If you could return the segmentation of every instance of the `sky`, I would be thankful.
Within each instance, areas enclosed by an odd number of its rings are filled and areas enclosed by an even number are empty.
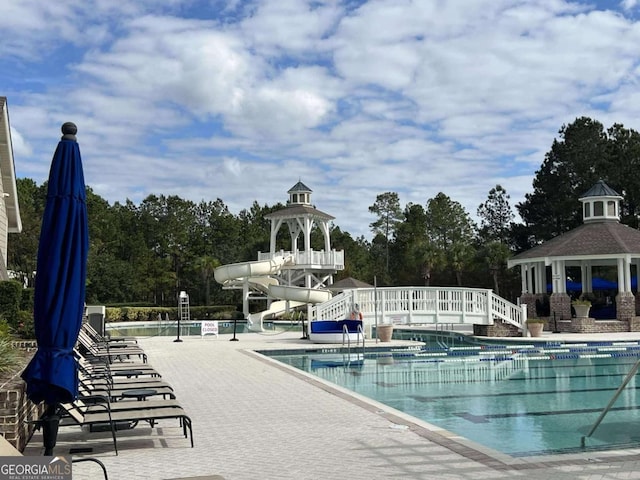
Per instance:
[[[255,201],[264,206],[288,201],[287,191],[300,180],[312,190],[312,204],[335,218],[334,224],[354,236],[372,237],[370,225],[376,219],[368,210],[380,193],[397,192],[403,209],[409,202],[424,205],[441,191],[464,206],[472,218],[496,183],[508,190],[513,208],[531,191],[533,179],[560,128],[581,116],[593,117],[608,128],[615,122],[640,131],[640,0],[595,1],[533,0],[248,0],[56,0],[7,0],[0,2],[0,62],[0,95],[7,97],[16,174],[44,183],[63,122],[77,123],[86,184],[111,204],[129,199],[138,204],[150,194],[176,195],[196,202],[222,199],[234,215]]]

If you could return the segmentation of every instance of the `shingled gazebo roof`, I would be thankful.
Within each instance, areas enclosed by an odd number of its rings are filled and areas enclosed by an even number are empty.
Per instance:
[[[552,259],[556,260],[573,261],[590,260],[602,265],[613,263],[623,256],[629,256],[633,258],[640,258],[640,231],[620,223],[617,208],[613,215],[606,214],[599,218],[592,215],[580,226],[545,242],[513,257],[508,262],[509,268],[517,265],[538,262],[550,263]],[[604,181],[600,180],[579,199],[583,203],[601,200],[617,201],[622,198],[617,192],[609,187]]]
[[[631,254],[640,255],[640,231],[616,222],[603,222],[597,223],[584,224],[574,229],[515,256],[511,259],[510,263],[522,263],[554,257],[569,257],[573,259],[586,259],[610,255]]]
[[[341,291],[349,289],[362,288],[371,288],[374,286],[365,282],[352,277],[347,277],[334,283],[329,288],[329,290],[336,291]]]

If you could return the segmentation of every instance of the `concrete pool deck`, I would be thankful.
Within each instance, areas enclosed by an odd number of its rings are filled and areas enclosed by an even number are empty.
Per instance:
[[[139,339],[151,363],[174,388],[178,400],[192,419],[195,447],[191,448],[176,420],[162,420],[154,429],[141,425],[133,429],[118,432],[119,455],[115,456],[109,432],[87,433],[75,426],[61,427],[55,454],[68,454],[70,448],[93,448],[92,452],[73,456],[98,458],[106,466],[110,479],[270,480],[277,479],[430,479],[623,479],[640,478],[640,448],[549,457],[512,458],[483,448],[400,412],[273,361],[252,351],[269,349],[332,348],[299,339],[300,331],[278,334],[241,333],[237,342],[230,342],[231,335],[216,337],[183,337],[184,342],[176,343],[169,336]],[[640,332],[602,335],[548,334],[543,338],[555,341],[640,340]],[[102,479],[100,468],[88,462],[74,465],[73,480]],[[36,432],[24,451],[24,455],[42,455],[41,432]],[[413,343],[396,341],[392,345],[409,345]]]

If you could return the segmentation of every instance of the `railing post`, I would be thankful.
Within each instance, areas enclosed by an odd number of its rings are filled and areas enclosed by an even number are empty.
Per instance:
[[[520,314],[522,330],[522,336],[525,337],[527,336],[527,326],[526,328],[527,322],[527,305],[525,304],[521,304],[520,306],[521,310],[521,314]]]
[[[407,320],[409,324],[413,323],[413,319],[414,299],[415,289],[411,288],[407,293],[408,310],[407,315]]]

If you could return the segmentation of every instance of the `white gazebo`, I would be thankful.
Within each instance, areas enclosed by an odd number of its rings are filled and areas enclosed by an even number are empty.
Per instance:
[[[546,295],[550,268],[550,281],[551,285],[550,304],[551,313],[558,319],[571,319],[571,299],[566,289],[567,267],[579,267],[583,293],[592,293],[593,268],[600,266],[614,267],[617,272],[616,319],[628,322],[636,316],[636,300],[631,283],[632,273],[637,274],[640,270],[640,231],[620,223],[620,195],[600,180],[579,199],[582,204],[583,224],[578,227],[515,256],[507,262],[509,267],[521,266],[522,295],[519,300],[528,306],[528,315],[535,315],[535,304]]]
[[[270,253],[259,252],[258,260],[270,259],[276,256],[293,256],[293,262],[284,265],[280,276],[284,283],[291,286],[302,286],[308,288],[318,288],[331,286],[334,273],[344,269],[344,251],[331,250],[330,229],[330,222],[334,217],[317,209],[311,202],[312,190],[299,180],[288,192],[289,199],[285,208],[264,216],[271,221],[270,240]],[[290,245],[288,250],[277,250],[277,235],[280,229],[286,225],[290,239]],[[323,235],[323,249],[314,251],[311,244],[311,232],[316,226]]]

